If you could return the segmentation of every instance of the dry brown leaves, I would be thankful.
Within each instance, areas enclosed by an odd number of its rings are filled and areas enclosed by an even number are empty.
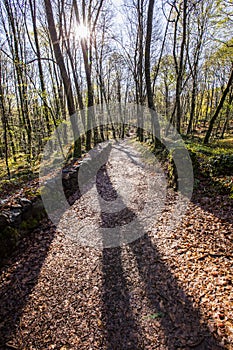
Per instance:
[[[1,314],[0,328],[1,336],[0,349],[102,349],[169,349],[233,349],[233,332],[232,255],[233,228],[230,219],[232,204],[225,198],[219,198],[216,206],[216,200],[202,196],[201,192],[196,194],[181,224],[170,233],[164,229],[175,195],[172,191],[168,196],[167,206],[158,223],[135,242],[122,247],[100,250],[75,244],[64,233],[56,232],[51,223],[45,221],[32,235],[21,243],[16,253],[2,271],[1,278],[0,302]],[[85,218],[85,213],[80,208],[79,219]],[[107,194],[111,196],[111,188],[106,188]],[[130,160],[126,167],[134,167]],[[145,201],[142,190],[140,200]],[[96,215],[96,220],[100,221],[100,216]],[[116,168],[114,176],[118,176]]]

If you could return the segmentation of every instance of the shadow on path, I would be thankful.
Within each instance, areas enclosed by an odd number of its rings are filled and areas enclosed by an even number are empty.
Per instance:
[[[27,237],[26,241],[22,241],[11,260],[9,265],[13,265],[8,269],[6,265],[1,271],[3,276],[5,275],[7,281],[0,289],[0,350],[14,348],[6,345],[6,344],[10,342],[17,329],[20,327],[20,319],[23,313],[23,310],[26,305],[32,291],[37,283],[39,275],[50,246],[55,234],[55,229],[51,226],[47,220],[38,229],[34,230],[31,236]]]
[[[140,332],[137,322],[130,308],[130,296],[124,271],[122,264],[121,250],[120,246],[115,248],[104,249],[102,259],[103,283],[102,297],[103,307],[102,314],[103,318],[104,330],[106,336],[107,348],[108,350],[119,349],[142,349],[139,344],[139,339],[138,339]],[[108,176],[105,165],[97,172],[96,182],[97,190],[100,196],[107,202],[116,200],[117,194]],[[120,218],[124,217],[124,222],[126,223],[132,220],[135,214],[126,208],[121,211],[121,215],[118,213],[111,214],[101,211],[101,229],[117,227],[116,234],[120,236],[120,226],[122,223]],[[109,240],[103,230],[103,242]]]
[[[151,313],[157,313],[160,317],[160,326],[163,331],[158,334],[164,334],[165,338],[164,344],[168,350],[177,349],[183,349],[216,350],[222,348],[213,337],[207,328],[201,321],[201,317],[198,310],[193,307],[192,299],[186,295],[170,271],[168,266],[163,262],[159,252],[153,244],[149,236],[145,232],[142,237],[127,246],[135,258],[139,273],[144,286]],[[118,248],[105,248],[103,251],[102,267],[103,271],[103,287],[102,296],[103,306],[102,315],[107,349],[132,349],[136,350],[143,349],[147,340],[140,333],[140,327],[130,305],[130,295],[122,263],[122,250],[119,246]],[[135,220],[135,225],[141,226],[135,214],[127,208],[125,208],[125,214],[106,213],[102,207],[101,219],[102,219],[101,227],[106,228],[110,228],[117,227],[116,235],[119,235],[119,241],[120,243],[122,226],[131,220]],[[104,166],[97,172],[96,184],[99,195],[106,201],[116,200],[116,192],[113,186],[106,170],[106,166]],[[152,343],[150,348],[157,348],[160,344]],[[103,235],[103,243],[105,240],[105,232]],[[143,226],[141,229],[143,234]],[[99,201],[101,206],[102,201]]]
[[[101,223],[102,228],[115,228],[120,241],[125,224],[134,221],[142,233],[142,237],[126,247],[132,254],[136,262],[143,286],[149,305],[152,314],[156,313],[160,315],[160,326],[163,332],[159,332],[159,336],[164,333],[165,339],[161,339],[168,350],[183,349],[216,350],[222,348],[213,337],[201,320],[200,311],[193,307],[192,299],[185,294],[176,278],[172,274],[155,246],[140,224],[135,213],[126,207],[117,213],[107,213],[102,206]],[[5,284],[0,287],[0,308],[1,312],[0,327],[0,349],[10,349],[6,345],[20,326],[20,319],[33,289],[37,283],[40,272],[48,253],[50,246],[55,234],[55,229],[46,222],[39,229],[34,231],[31,237],[18,248],[14,258],[9,261],[13,264],[2,269]],[[140,350],[145,348],[146,336],[140,327],[139,319],[136,315],[131,303],[132,299],[127,281],[126,271],[123,265],[122,247],[103,249],[102,264],[103,279],[102,292],[102,312],[103,330],[108,350]],[[98,193],[105,202],[112,202],[117,198],[124,204],[114,188],[109,177],[105,165],[98,171],[96,182]],[[154,349],[162,345],[150,342],[146,349]],[[108,240],[103,232],[103,241]],[[135,278],[131,275],[131,280]]]

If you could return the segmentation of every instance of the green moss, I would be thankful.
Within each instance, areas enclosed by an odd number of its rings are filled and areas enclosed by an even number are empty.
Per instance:
[[[41,192],[40,193],[40,188],[38,189],[31,187],[28,189],[24,191],[26,192],[24,192],[26,196],[31,198],[34,197],[39,197]]]
[[[227,139],[215,141],[215,142],[208,145],[205,145],[201,142],[190,140],[186,140],[186,145],[189,151],[196,153],[200,153],[198,154],[201,155],[208,157],[212,156],[216,156],[224,154],[232,154],[233,156],[233,138],[227,138]]]
[[[211,173],[216,176],[219,175],[233,175],[233,154],[223,154],[213,157],[210,158],[208,163],[210,168]]]
[[[42,186],[38,189],[37,194],[42,196],[46,194],[47,188],[46,190],[46,186]]]
[[[25,231],[29,231],[37,227],[39,223],[39,220],[36,218],[30,218],[30,219],[22,221],[21,226],[20,224],[20,229],[24,230]]]
[[[212,184],[213,188],[220,193],[229,194],[232,199],[233,187],[232,179],[233,169],[233,138],[227,138],[227,139],[215,141],[215,142],[208,145],[204,145],[199,142],[191,140],[186,140],[187,147],[188,149],[193,163],[194,175],[197,179],[201,175],[207,177]]]

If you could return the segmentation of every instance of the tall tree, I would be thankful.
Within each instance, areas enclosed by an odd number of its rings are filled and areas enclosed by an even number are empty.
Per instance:
[[[228,82],[226,87],[223,92],[220,100],[215,112],[210,121],[209,126],[204,139],[204,144],[207,144],[209,141],[214,125],[224,104],[226,98],[231,86],[232,86],[233,82],[233,65],[232,63],[232,67]]]
[[[156,112],[153,97],[153,95],[151,83],[151,44],[152,30],[153,22],[154,0],[149,0],[147,16],[147,28],[146,33],[145,54],[145,72],[146,86],[147,94],[148,106],[150,110],[151,114],[152,124],[153,130],[155,137],[155,146],[161,142],[157,141],[160,140],[160,127],[157,113]]]
[[[80,38],[81,47],[83,56],[85,72],[86,76],[87,88],[87,108],[88,106],[87,115],[87,120],[86,147],[87,151],[91,149],[91,134],[92,124],[95,118],[93,109],[94,103],[94,92],[92,78],[92,57],[93,41],[92,36],[94,35],[96,27],[101,11],[104,2],[105,1],[101,0],[95,4],[90,0],[86,5],[86,1],[82,1],[82,16],[81,18],[78,5],[76,0],[73,0],[73,5],[78,26],[83,25],[89,30],[90,34],[90,38],[84,37]],[[94,128],[94,141],[96,144],[98,137],[98,133],[97,128]]]
[[[189,29],[189,33],[186,34],[189,35],[189,43],[187,46],[187,54],[189,66],[191,72],[192,80],[191,102],[190,111],[190,116],[188,124],[187,133],[189,135],[192,131],[193,125],[196,115],[196,105],[198,90],[198,78],[199,66],[203,47],[205,43],[207,30],[211,12],[212,4],[207,0],[205,2],[195,3],[195,9],[194,14],[196,18],[194,18],[188,23]]]
[[[37,7],[36,0],[29,0],[30,11],[32,20],[33,28],[34,39],[35,43],[37,59],[38,62],[39,76],[41,88],[41,95],[43,103],[43,113],[45,118],[48,134],[50,134],[52,129],[51,128],[49,117],[48,103],[47,100],[47,92],[45,84],[44,74],[42,65],[41,54],[41,50],[39,42],[38,32],[37,23]]]
[[[55,24],[53,13],[51,2],[50,0],[44,0],[47,19],[49,31],[51,38],[55,56],[57,63],[59,67],[64,87],[67,100],[67,104],[70,117],[71,117],[76,113],[75,104],[73,96],[72,85],[71,80],[67,72],[67,71],[62,53],[60,46]],[[73,132],[74,136],[75,144],[74,156],[78,158],[81,154],[81,141],[79,133],[78,125],[75,123],[73,118],[71,118]]]
[[[10,172],[8,156],[8,146],[7,127],[7,117],[5,105],[4,92],[2,81],[2,68],[1,55],[0,57],[0,105],[1,117],[4,134],[4,140],[5,156],[5,160],[7,171],[8,178],[10,179]]]
[[[19,112],[22,118],[22,125],[26,132],[27,136],[27,144],[26,151],[28,160],[29,162],[31,158],[32,146],[32,128],[29,110],[28,95],[28,85],[26,72],[25,55],[26,51],[24,45],[24,33],[20,33],[22,28],[19,22],[17,11],[17,7],[15,2],[10,3],[9,0],[4,0],[4,4],[8,20],[9,28],[9,32],[4,23],[4,29],[5,33],[12,56],[15,70],[16,74],[17,86],[17,91],[19,98],[19,106],[20,104]],[[9,35],[10,32],[13,35]]]
[[[184,62],[185,46],[186,42],[187,28],[187,13],[188,5],[187,0],[183,0],[177,13],[177,17],[175,25],[174,42],[174,47],[173,51],[174,59],[176,70],[177,77],[176,80],[176,96],[175,101],[176,105],[176,121],[175,119],[176,127],[179,134],[181,131],[181,120],[182,116],[181,99],[182,86],[183,82],[184,68],[185,63]],[[179,53],[177,57],[177,55],[176,51],[178,30],[178,22],[181,15],[181,13],[183,17],[182,20],[182,35]]]

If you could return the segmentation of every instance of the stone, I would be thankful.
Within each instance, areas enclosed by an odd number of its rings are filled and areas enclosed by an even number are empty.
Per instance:
[[[10,210],[14,209],[18,209],[22,210],[22,206],[19,204],[13,204],[13,206],[12,204],[10,208],[12,209]]]
[[[20,208],[13,208],[13,206],[10,210],[9,214],[10,218],[10,222],[11,226],[16,227],[17,227],[21,224],[22,220],[22,207]]]
[[[32,205],[32,218],[40,219],[46,216],[45,211],[45,210],[42,199],[41,198],[37,198],[35,202]]]
[[[29,200],[25,198],[20,198],[19,201],[21,203],[22,207],[22,219],[24,220],[28,220],[26,219],[30,218],[32,210],[32,202]]]
[[[9,224],[9,220],[8,215],[4,212],[3,211],[0,215],[0,228],[3,228]]]
[[[21,198],[20,197],[19,202],[23,208],[27,208],[32,206],[32,205],[31,201],[26,198]]]

